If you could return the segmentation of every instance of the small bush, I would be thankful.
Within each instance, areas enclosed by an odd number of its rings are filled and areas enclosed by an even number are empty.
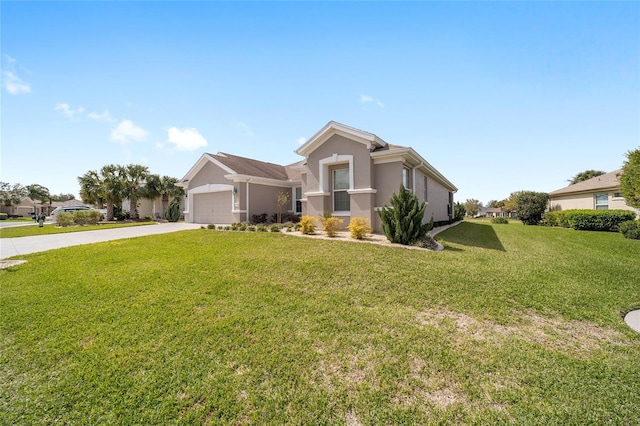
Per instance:
[[[330,237],[336,237],[341,228],[342,223],[344,223],[344,220],[340,218],[329,216],[331,217],[324,217],[321,219],[323,224],[323,231]]]
[[[207,227],[207,229],[214,230],[216,229],[216,225],[214,224],[208,224]]]
[[[350,220],[350,224],[346,227],[349,229],[351,238],[358,239],[365,239],[367,234],[372,232],[372,228],[369,225],[369,219],[360,217],[355,217]]]
[[[623,222],[619,225],[619,230],[625,238],[629,239],[633,239],[640,240],[640,221],[631,220]]]
[[[314,234],[315,232],[315,218],[311,216],[306,215],[301,217],[300,222],[295,226],[299,226],[300,231],[304,234]]]
[[[90,210],[86,211],[86,223],[90,225],[96,225],[101,219],[101,213],[97,210]]]
[[[261,225],[257,226],[256,230],[259,232],[266,232],[268,231],[268,227],[265,225]]]
[[[225,228],[222,228],[226,231],[227,231],[231,230],[231,226],[227,226],[229,225],[223,227]]]
[[[74,216],[72,213],[68,212],[61,212],[56,215],[58,225],[64,227],[72,226],[74,223]]]
[[[276,232],[280,232],[282,228],[282,226],[278,224],[274,224],[270,227],[270,231],[275,233]]]
[[[268,215],[267,213],[264,213],[260,214],[256,214],[252,215],[252,223],[256,224],[260,224],[268,222],[267,221]]]
[[[153,217],[150,215],[146,215],[145,214],[144,219],[149,221],[153,220]]]
[[[0,220],[7,220],[8,218],[8,214],[6,213],[0,213]]]
[[[80,226],[82,226],[86,225],[87,221],[87,213],[89,213],[85,210],[77,210],[72,213],[73,215],[73,219],[74,223]]]
[[[169,204],[165,213],[165,219],[169,221],[170,222],[177,222],[180,218],[180,202],[178,198],[174,198]]]
[[[492,218],[491,222],[495,224],[508,224],[509,222],[508,218],[504,217],[494,217],[496,218]]]

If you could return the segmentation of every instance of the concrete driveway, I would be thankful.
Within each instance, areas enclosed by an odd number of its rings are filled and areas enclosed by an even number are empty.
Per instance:
[[[160,234],[193,229],[198,229],[203,225],[188,223],[161,223],[154,225],[148,225],[90,231],[12,238],[0,238],[0,259],[4,259],[16,256],[56,249],[64,247],[86,244],[151,235]]]

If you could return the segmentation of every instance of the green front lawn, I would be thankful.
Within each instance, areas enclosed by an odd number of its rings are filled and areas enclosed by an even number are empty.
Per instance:
[[[75,424],[486,424],[629,424],[640,418],[640,335],[624,325],[621,314],[640,305],[640,242],[623,238],[620,234],[579,232],[563,229],[466,222],[439,235],[447,250],[436,252],[400,249],[363,243],[317,240],[270,233],[245,233],[198,230],[81,246],[25,256],[26,264],[0,271],[0,358],[0,418],[4,424],[70,423]]]
[[[129,222],[125,223],[108,223],[93,225],[82,226],[60,227],[53,225],[46,225],[41,228],[37,225],[29,226],[21,226],[6,228],[0,228],[0,238],[10,238],[41,235],[66,233],[118,228],[134,226],[151,225],[155,225],[157,222]]]

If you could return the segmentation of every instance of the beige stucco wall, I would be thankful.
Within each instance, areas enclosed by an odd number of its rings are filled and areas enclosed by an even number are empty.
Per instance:
[[[319,190],[320,168],[319,162],[323,159],[331,157],[335,154],[342,155],[353,155],[354,181],[354,189],[368,188],[372,188],[372,175],[371,173],[372,163],[368,149],[362,144],[339,135],[334,135],[325,142],[310,154],[307,161],[307,165],[308,169],[307,173],[306,192],[315,192]],[[325,192],[329,188],[324,188]]]
[[[613,191],[601,191],[589,193],[577,194],[569,194],[557,196],[552,196],[550,199],[550,207],[560,206],[560,210],[585,209],[595,209],[595,194],[606,193],[608,194],[608,209],[616,209],[629,210],[638,213],[638,210],[627,205],[623,197],[614,197],[614,195],[618,190]]]
[[[281,192],[291,193],[291,189],[287,187],[281,187],[249,183],[249,199],[248,220],[252,221],[252,215],[267,213],[270,217],[273,214],[277,213],[277,195]],[[291,204],[290,202],[283,206],[282,207],[281,212],[288,212],[291,208]]]
[[[206,184],[231,184],[233,183],[224,177],[228,172],[208,161],[188,183],[188,189],[192,189]]]

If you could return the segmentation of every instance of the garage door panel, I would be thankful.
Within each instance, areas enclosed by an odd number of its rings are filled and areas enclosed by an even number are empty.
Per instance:
[[[230,191],[200,194],[194,194],[193,206],[194,212],[193,219],[195,223],[211,224],[212,223],[233,223],[232,206],[232,196]]]

